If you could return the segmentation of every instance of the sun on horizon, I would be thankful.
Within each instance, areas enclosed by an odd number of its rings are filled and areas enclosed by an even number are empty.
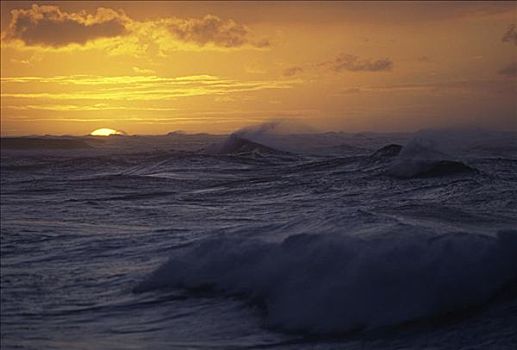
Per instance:
[[[124,133],[118,130],[116,130],[109,128],[100,128],[93,131],[88,135],[93,136],[104,136],[119,135],[123,135]]]

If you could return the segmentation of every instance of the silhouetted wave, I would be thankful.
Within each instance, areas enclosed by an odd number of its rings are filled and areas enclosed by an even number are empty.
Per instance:
[[[421,172],[417,173],[414,177],[430,177],[447,176],[459,174],[476,174],[480,172],[478,170],[463,163],[458,161],[454,161],[442,160],[429,165],[429,167],[424,167]]]
[[[283,151],[278,150],[268,146],[255,142],[249,140],[233,134],[228,137],[226,141],[222,144],[217,153],[222,154],[243,154],[256,153],[264,155],[287,155],[291,153]]]
[[[517,231],[505,231],[494,237],[454,233],[437,236],[430,236],[417,233],[394,233],[368,240],[348,236],[299,234],[291,236],[280,243],[268,243],[263,241],[220,237],[208,239],[181,253],[175,253],[171,259],[135,288],[135,293],[171,287],[193,289],[210,288],[219,293],[245,295],[265,306],[269,325],[290,331],[300,331],[317,334],[340,333],[356,329],[389,326],[456,311],[486,302],[503,288],[517,281]]]
[[[390,144],[388,145],[383,147],[374,152],[371,156],[371,157],[380,158],[393,157],[398,156],[402,149],[402,146],[397,144]]]
[[[400,178],[417,178],[438,177],[458,175],[479,174],[478,170],[459,161],[443,160],[437,161],[415,161],[400,163],[395,166],[390,168],[390,175]]]
[[[468,165],[461,161],[453,158],[449,155],[425,145],[413,141],[401,149],[388,168],[388,174],[394,177],[401,178],[412,178],[435,177],[439,177],[457,175],[476,174],[480,172],[473,167]]]
[[[39,149],[79,149],[92,148],[89,144],[83,140],[75,139],[65,139],[43,138],[15,137],[10,137],[6,138],[1,138],[0,140],[2,149],[32,150]]]

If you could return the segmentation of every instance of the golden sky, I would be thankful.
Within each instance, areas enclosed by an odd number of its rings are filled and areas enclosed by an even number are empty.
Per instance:
[[[410,131],[428,127],[467,126],[517,130],[516,80],[517,74],[517,6],[514,2],[137,2],[1,2],[1,135],[56,134],[84,135],[95,129],[105,127],[124,131],[129,134],[163,134],[177,129],[192,132],[226,133],[245,126],[271,120],[287,120],[302,123],[321,131]]]

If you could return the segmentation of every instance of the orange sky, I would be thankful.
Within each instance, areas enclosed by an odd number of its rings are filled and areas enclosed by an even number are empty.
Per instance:
[[[1,135],[56,134],[83,135],[102,127],[122,130],[129,134],[162,134],[172,131],[223,133],[268,120],[293,120],[320,130],[367,131],[409,131],[427,127],[468,126],[517,130],[516,80],[517,72],[517,5],[513,2],[238,2],[1,2]]]

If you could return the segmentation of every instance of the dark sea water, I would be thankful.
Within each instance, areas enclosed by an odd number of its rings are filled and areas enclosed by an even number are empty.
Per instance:
[[[161,137],[138,137],[80,138],[91,147],[67,149],[62,144],[56,149],[14,149],[2,146],[1,167],[1,349],[430,349],[517,349],[517,143],[515,134],[474,131],[462,133],[430,132],[415,134],[344,134],[278,135],[262,130],[247,130],[232,136],[190,135],[175,134]]]

